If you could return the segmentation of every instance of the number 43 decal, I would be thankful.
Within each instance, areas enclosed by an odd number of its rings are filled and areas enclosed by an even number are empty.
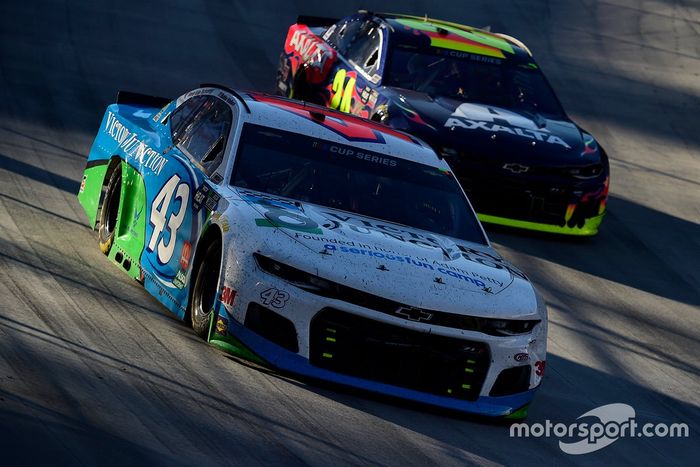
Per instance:
[[[190,186],[186,183],[180,183],[180,177],[174,174],[165,184],[155,198],[151,206],[150,222],[153,226],[153,231],[147,249],[149,251],[154,251],[157,247],[157,255],[158,259],[161,264],[167,264],[172,258],[176,242],[177,231],[184,221],[187,207],[189,202]],[[169,208],[173,198],[173,193],[175,198],[180,200],[180,206],[176,213],[172,213],[169,218],[166,218]],[[163,233],[165,229],[169,232],[169,238],[167,242]]]
[[[290,297],[290,296],[287,292],[274,288],[269,288],[264,291],[260,294],[260,298],[264,305],[269,306],[276,308],[283,308],[286,304]]]

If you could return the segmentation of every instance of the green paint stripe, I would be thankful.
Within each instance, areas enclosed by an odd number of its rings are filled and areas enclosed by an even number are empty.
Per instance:
[[[482,45],[474,44],[470,44],[447,38],[431,38],[431,46],[470,53],[498,58],[505,58],[505,57],[502,51],[497,49],[493,49]]]
[[[223,336],[213,333],[211,333],[209,343],[214,346],[226,352],[231,354],[264,366],[269,366],[266,361],[262,359],[245,346],[243,343],[231,335]]]
[[[532,230],[544,232],[580,236],[592,236],[597,234],[601,223],[605,213],[601,215],[587,219],[582,228],[574,227],[562,227],[557,225],[540,223],[505,218],[501,217],[482,214],[477,214],[480,221],[487,223]]]
[[[521,420],[526,418],[528,414],[529,406],[529,404],[528,404],[515,411],[510,414],[505,416],[504,418],[506,419],[513,420]]]
[[[314,234],[319,234],[319,235],[323,233],[322,229],[317,227],[311,228],[306,228],[296,227],[292,225],[279,224],[271,221],[271,220],[263,218],[256,218],[255,221],[257,227],[262,227],[285,228],[291,230],[307,233]]]
[[[267,219],[257,218],[255,220],[256,226],[261,227],[275,227],[275,225]]]
[[[437,32],[439,26],[440,27],[455,35],[478,42],[486,46],[490,46],[512,54],[514,53],[512,45],[506,40],[502,38],[477,29],[444,21],[428,19],[427,22],[421,19],[397,19],[397,22],[408,27],[424,31],[433,32]]]

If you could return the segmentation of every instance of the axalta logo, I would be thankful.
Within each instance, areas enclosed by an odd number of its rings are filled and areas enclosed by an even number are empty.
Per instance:
[[[472,130],[478,129],[494,133],[507,133],[536,141],[545,142],[551,144],[557,144],[569,149],[571,148],[566,142],[557,136],[552,134],[548,129],[539,127],[531,120],[514,112],[499,108],[482,106],[468,103],[460,105],[445,123],[444,127],[453,128],[457,127]]]

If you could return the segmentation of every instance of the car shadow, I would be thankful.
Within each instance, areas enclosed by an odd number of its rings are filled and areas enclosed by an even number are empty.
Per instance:
[[[468,415],[435,408],[426,405],[314,380],[312,386],[285,377],[289,382],[345,405],[368,413],[419,434],[453,452],[455,462],[468,463],[472,455],[479,459],[509,465],[559,465],[563,463],[594,465],[619,465],[624,464],[647,465],[660,462],[687,465],[695,459],[695,444],[690,440],[700,434],[700,408],[656,391],[620,376],[606,373],[558,356],[549,354],[547,364],[547,375],[531,406],[526,420],[517,421]],[[621,439],[600,451],[580,457],[569,456],[560,450],[557,437],[510,437],[510,426],[514,423],[538,424],[575,423],[579,416],[597,407],[614,403],[625,403],[635,408],[637,423],[687,423],[690,433],[690,438]],[[561,437],[564,442],[578,441],[576,437]]]
[[[700,225],[642,205],[612,194],[609,203],[609,211],[603,221],[599,234],[594,237],[575,237],[535,232],[484,224],[490,238],[495,244],[504,246],[520,253],[536,257],[666,298],[695,306],[700,306],[700,295],[698,291],[698,271],[696,261],[700,256],[697,240],[700,236]]]

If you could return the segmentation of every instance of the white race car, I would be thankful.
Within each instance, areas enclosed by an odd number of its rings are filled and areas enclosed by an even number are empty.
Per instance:
[[[425,144],[408,135],[359,118],[315,106],[255,93],[242,93],[207,85],[167,103],[130,93],[109,108],[89,158],[79,197],[94,227],[98,227],[102,250],[180,318],[190,319],[196,332],[217,347],[278,369],[445,408],[491,416],[523,418],[543,375],[546,353],[547,315],[545,304],[525,275],[494,252],[467,198],[446,163]]]

